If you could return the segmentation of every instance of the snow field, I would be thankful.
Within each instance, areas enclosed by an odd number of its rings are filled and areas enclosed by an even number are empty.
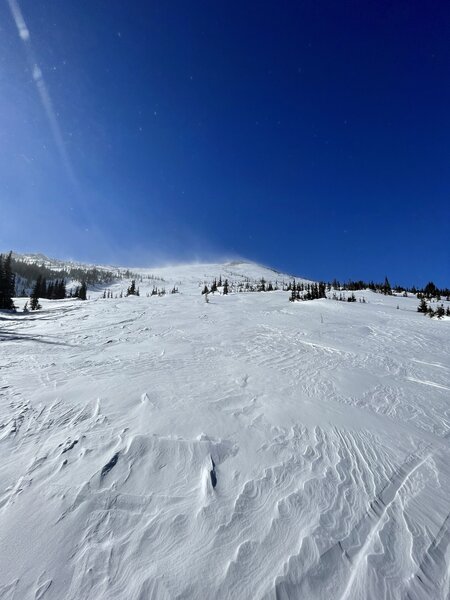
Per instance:
[[[268,599],[448,598],[450,546],[450,366],[449,321],[438,322],[416,313],[417,299],[390,297],[364,292],[367,304],[324,300],[289,304],[287,292],[214,295],[206,305],[199,286],[215,277],[283,278],[254,264],[187,266],[148,271],[165,279],[166,290],[178,283],[180,294],[146,298],[154,282],[143,280],[140,297],[102,300],[102,289],[91,293],[91,301],[42,301],[42,312],[4,316],[0,324],[0,556],[0,599],[120,599],[217,598]],[[116,293],[125,287],[123,282],[109,286]]]

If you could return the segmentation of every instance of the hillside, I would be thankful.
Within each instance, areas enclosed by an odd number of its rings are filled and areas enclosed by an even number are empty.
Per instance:
[[[0,599],[132,600],[181,598],[204,599],[338,599],[448,598],[450,547],[450,320],[437,321],[417,314],[417,299],[356,292],[366,303],[325,300],[291,303],[287,292],[210,295],[208,304],[200,293],[204,283],[220,276],[234,281],[288,281],[290,277],[249,262],[131,269],[139,275],[140,297],[102,299],[105,288],[118,295],[130,282],[122,281],[90,289],[90,300],[43,301],[41,312],[4,314],[0,318],[0,548]],[[154,286],[179,287],[179,293],[147,298]]]

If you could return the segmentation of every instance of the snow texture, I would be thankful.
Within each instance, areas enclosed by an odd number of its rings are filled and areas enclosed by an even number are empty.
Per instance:
[[[448,599],[450,577],[450,320],[439,321],[417,314],[417,299],[356,292],[367,299],[366,304],[320,300],[290,304],[287,292],[210,295],[208,304],[200,294],[204,282],[221,275],[235,281],[247,277],[281,281],[289,278],[250,263],[169,267],[147,271],[165,280],[164,287],[179,286],[180,294],[146,298],[155,280],[139,282],[141,297],[103,300],[100,288],[87,300],[42,301],[42,312],[0,316],[0,599],[9,600],[280,599]],[[124,281],[108,286],[116,294],[127,287]]]

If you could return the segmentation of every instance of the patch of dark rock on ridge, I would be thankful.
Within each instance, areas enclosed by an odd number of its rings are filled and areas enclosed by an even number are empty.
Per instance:
[[[105,477],[112,469],[117,463],[119,455],[118,451],[102,469],[101,474],[101,478]]]
[[[217,478],[214,461],[211,456],[211,458],[212,468],[210,472],[211,481],[213,488],[215,488],[217,484]]]

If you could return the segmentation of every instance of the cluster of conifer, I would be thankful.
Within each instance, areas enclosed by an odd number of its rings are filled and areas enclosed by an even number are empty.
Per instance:
[[[114,296],[113,297],[113,293],[111,290],[107,290],[105,289],[103,293],[103,299],[111,299],[114,297],[117,299],[117,294]],[[120,296],[121,297],[123,297],[123,293],[121,291]]]
[[[450,316],[450,307],[448,306],[446,310],[442,304],[435,309],[427,303],[425,296],[422,295],[417,311],[427,315],[431,318],[436,317],[440,319],[445,316]]]
[[[291,294],[289,298],[290,302],[299,301],[313,300],[315,299],[326,298],[326,285],[324,282],[314,283],[298,283],[294,280],[289,286],[289,291],[291,291]]]
[[[143,276],[140,276],[140,282],[143,282],[143,278],[144,279],[152,281],[157,281],[165,283],[166,281],[165,279],[159,276],[151,274],[147,274]],[[130,274],[129,278],[133,278],[137,279],[139,277],[132,274]],[[124,272],[127,273],[128,271]]]
[[[232,290],[227,278],[223,282],[221,276],[218,278],[220,279],[214,278],[213,282],[209,286],[205,283],[202,293],[203,295],[211,293],[220,292],[224,295],[226,295]]]
[[[64,299],[66,296],[66,285],[64,279],[59,279],[51,280],[47,282],[47,279],[40,276],[38,276],[37,280],[33,289],[33,293],[37,293],[38,298],[53,299]]]
[[[362,290],[369,289],[375,292],[382,293],[386,295],[392,295],[393,289],[387,277],[385,277],[384,283],[376,283],[372,281],[367,282],[362,280],[355,280],[357,281],[349,280],[344,283],[339,282],[336,278],[327,285],[335,290],[350,291],[357,291]]]
[[[340,292],[338,297],[337,292],[333,292],[331,299],[333,300],[347,302],[356,302],[357,300],[355,295],[352,291],[351,295],[347,296],[341,292]],[[359,299],[359,302],[366,303],[366,301],[364,297],[363,297]]]
[[[151,292],[147,293],[147,297],[159,296],[160,297],[164,296],[166,294],[166,290],[165,287],[160,288],[160,289],[156,286],[154,286]],[[174,286],[170,292],[172,294],[180,293],[179,292],[178,287]]]
[[[130,285],[127,289],[125,295],[126,297],[131,296],[140,296],[140,292],[139,287],[136,286],[136,281],[137,280],[133,279]],[[158,296],[164,296],[166,293],[166,289],[154,286],[151,292],[147,292],[146,297]],[[112,290],[106,290],[105,288],[102,298],[105,299],[119,298],[123,298],[123,291],[114,295]],[[169,293],[174,294],[179,293],[178,287],[174,286]],[[155,277],[150,277],[150,279],[158,279]],[[142,283],[142,278],[140,280]]]
[[[427,300],[435,299],[436,301],[440,301],[442,297],[445,297],[447,301],[450,301],[450,290],[446,288],[440,288],[442,289],[437,288],[433,282],[429,282],[424,288],[416,292],[419,299],[424,298],[429,299]]]
[[[81,285],[82,286],[77,286],[73,292],[71,289],[70,296],[71,297],[79,298],[81,300],[87,300],[87,282],[83,281]]]
[[[409,293],[416,295],[419,299],[423,296],[427,299],[435,298],[438,302],[442,297],[450,302],[450,289],[446,288],[438,288],[431,280],[427,285],[422,288],[417,288],[415,285],[410,287],[397,285],[391,286],[389,279],[385,277],[384,283],[374,283],[372,280],[368,282],[361,280],[354,281],[350,280],[344,284],[335,279],[327,285],[336,290],[353,291],[369,289],[375,292],[391,295],[394,293],[399,294],[403,294],[406,298]]]
[[[140,287],[136,287],[136,283],[134,279],[131,282],[131,283],[127,290],[126,295],[127,296],[132,296],[130,295],[138,296],[140,295],[139,288]]]
[[[295,278],[294,281],[288,287],[288,291],[292,292],[289,298],[289,302],[294,302],[302,300],[317,300],[320,298],[327,298],[325,282],[321,281],[318,283],[296,283]]]
[[[39,299],[43,298],[53,300],[66,298],[66,285],[64,279],[57,280],[53,280],[49,282],[39,274],[38,276],[30,296],[30,310],[38,310],[42,308]],[[83,300],[87,300],[87,284],[84,280],[81,285],[75,288],[70,290],[69,297],[74,297]],[[24,310],[27,311],[27,303]]]
[[[233,292],[241,293],[248,292],[264,292],[278,290],[279,288],[277,283],[268,282],[263,278],[257,281],[253,281],[248,278],[244,281],[235,282],[231,282],[227,279],[222,280],[221,275],[219,278],[215,278],[209,286],[206,282],[202,290],[202,294],[206,294],[220,292],[224,295]]]

